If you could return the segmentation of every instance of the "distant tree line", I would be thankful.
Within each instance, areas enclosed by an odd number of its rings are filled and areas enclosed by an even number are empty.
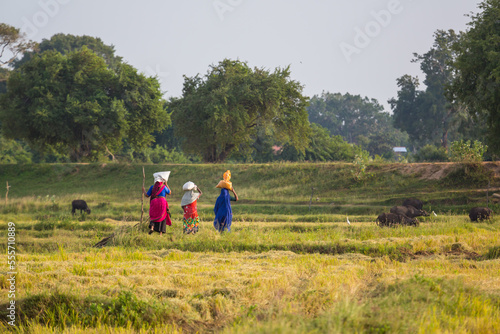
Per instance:
[[[396,97],[389,99],[392,113],[386,112],[378,101],[357,95],[326,92],[309,98],[303,95],[301,83],[291,79],[290,67],[273,69],[252,68],[244,61],[226,59],[211,65],[205,75],[185,77],[181,96],[164,99],[157,79],[142,74],[115,54],[114,47],[105,44],[97,37],[57,34],[39,43],[27,41],[19,29],[0,23],[0,163],[14,163],[117,160],[126,161],[190,163],[188,162],[352,161],[358,157],[394,160],[394,146],[406,146],[411,154],[406,158],[418,161],[442,161],[456,158],[457,146],[467,153],[467,145],[491,158],[496,158],[500,151],[500,100],[498,48],[500,13],[500,0],[486,0],[480,4],[481,13],[470,16],[469,30],[462,33],[440,30],[434,34],[434,42],[428,52],[414,55],[413,62],[419,63],[424,76],[421,87],[419,78],[405,75],[397,79],[399,90]]]

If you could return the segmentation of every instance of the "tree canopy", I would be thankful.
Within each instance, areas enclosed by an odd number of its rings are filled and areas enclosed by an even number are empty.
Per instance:
[[[450,134],[454,140],[459,135],[457,130],[464,118],[464,113],[460,106],[453,101],[448,99],[445,93],[445,87],[452,82],[454,73],[451,63],[455,56],[452,46],[459,39],[453,30],[445,31],[439,30],[434,34],[435,39],[432,48],[423,55],[415,54],[413,62],[419,62],[421,69],[425,75],[424,83],[426,87],[425,90],[419,90],[419,80],[409,75],[405,75],[397,79],[399,89],[397,98],[389,99],[394,115],[394,123],[397,128],[407,132],[414,146],[421,147],[427,144],[432,144],[447,147]]]
[[[48,51],[35,56],[11,73],[8,82],[8,91],[0,96],[0,116],[3,134],[8,138],[25,140],[32,146],[43,149],[55,149],[59,152],[70,152],[73,161],[77,161],[83,158],[93,160],[105,151],[110,153],[120,147],[125,137],[132,147],[143,148],[149,145],[153,139],[151,133],[162,129],[170,123],[169,116],[164,108],[158,81],[138,73],[132,66],[120,63],[116,70],[109,69],[103,59],[90,50],[85,48],[65,55],[55,51]]]
[[[348,142],[360,145],[367,150],[373,155],[390,155],[394,146],[405,145],[408,136],[392,126],[392,119],[390,115],[383,111],[383,107],[375,99],[371,99],[357,95],[324,92],[319,96],[316,95],[311,98],[308,109],[310,122],[318,124],[327,129],[334,136],[340,136]]]
[[[303,153],[296,150],[293,146],[285,145],[279,155],[278,159],[289,161],[312,161],[316,162],[337,161],[351,161],[355,158],[356,154],[361,154],[363,151],[361,147],[357,145],[349,143],[343,139],[340,135],[335,136],[331,136],[327,129],[317,124],[311,123],[311,140]],[[365,152],[368,156],[368,152]]]
[[[47,51],[57,51],[62,54],[65,55],[75,51],[80,50],[85,47],[93,51],[98,56],[104,59],[108,67],[115,69],[122,61],[122,57],[115,56],[115,50],[113,45],[107,45],[99,38],[85,35],[81,36],[77,36],[69,34],[64,34],[60,33],[54,35],[49,39],[43,39],[38,46],[36,50],[30,51],[24,51],[22,58],[14,61],[14,68],[18,68],[23,64],[27,62],[36,54],[40,54]]]
[[[469,28],[455,45],[457,56],[453,64],[456,69],[456,75],[453,83],[448,90],[449,94],[467,106],[469,112],[475,120],[480,119],[486,119],[488,131],[488,138],[489,148],[498,154],[500,150],[500,24],[500,0],[487,0],[479,4],[480,13],[470,16]]]
[[[244,61],[224,59],[216,65],[212,65],[205,76],[184,77],[183,97],[171,99],[169,105],[176,135],[184,138],[183,147],[187,153],[200,154],[205,162],[222,162],[233,152],[247,150],[253,143],[258,129],[264,129],[279,141],[288,142],[301,151],[307,146],[310,130],[306,109],[307,98],[302,95],[302,87],[298,82],[291,80],[289,68],[278,68],[271,72],[261,68],[251,69]]]

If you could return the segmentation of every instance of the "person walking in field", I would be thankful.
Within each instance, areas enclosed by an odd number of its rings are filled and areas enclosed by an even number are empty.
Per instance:
[[[169,208],[166,198],[167,195],[171,195],[171,191],[167,184],[170,173],[170,171],[162,172],[154,173],[154,183],[146,193],[144,186],[142,190],[146,197],[150,197],[150,203],[149,214],[150,216],[149,235],[156,231],[160,233],[160,237],[164,233],[166,233],[166,225],[171,226],[171,220]]]
[[[194,234],[198,232],[199,228],[199,217],[197,211],[197,201],[202,194],[202,192],[197,185],[190,181],[184,184],[183,189],[185,192],[181,200],[181,206],[184,212],[183,219],[183,232],[186,234]]]
[[[235,191],[230,181],[231,175],[229,170],[224,173],[223,179],[216,187],[221,189],[220,194],[216,201],[214,209],[215,217],[214,221],[214,225],[215,229],[221,233],[226,229],[229,233],[231,231],[232,217],[232,210],[231,206],[230,201],[238,201],[238,196]],[[230,197],[229,191],[233,192],[234,197]]]

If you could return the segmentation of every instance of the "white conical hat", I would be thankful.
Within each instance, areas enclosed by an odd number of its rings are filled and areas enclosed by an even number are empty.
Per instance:
[[[154,182],[168,182],[169,174],[170,176],[170,171],[165,171],[163,172],[158,172],[153,174],[154,180]]]

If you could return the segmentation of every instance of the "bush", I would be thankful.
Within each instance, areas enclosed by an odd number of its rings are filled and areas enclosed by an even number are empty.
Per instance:
[[[444,147],[439,147],[439,148],[434,145],[426,145],[420,149],[413,157],[416,162],[444,162],[448,161],[448,155]]]
[[[372,176],[374,175],[366,172],[367,165],[370,160],[369,153],[365,151],[360,154],[356,154],[354,159],[353,161],[354,167],[352,171],[352,173],[354,177],[357,181],[365,181]]]
[[[32,162],[32,155],[27,149],[26,145],[23,145],[23,143],[15,140],[8,140],[2,137],[0,132],[0,164],[23,164]]]
[[[188,158],[185,154],[174,149],[170,151],[164,147],[158,145],[154,148],[147,148],[140,151],[136,151],[131,148],[127,153],[128,155],[127,160],[134,162],[157,163],[188,163],[195,162],[198,160]]]
[[[482,144],[480,141],[476,141],[472,142],[469,140],[465,142],[463,140],[459,141],[455,141],[451,143],[449,154],[450,159],[455,162],[468,163],[475,163],[483,161],[483,156],[487,149],[487,146]]]

